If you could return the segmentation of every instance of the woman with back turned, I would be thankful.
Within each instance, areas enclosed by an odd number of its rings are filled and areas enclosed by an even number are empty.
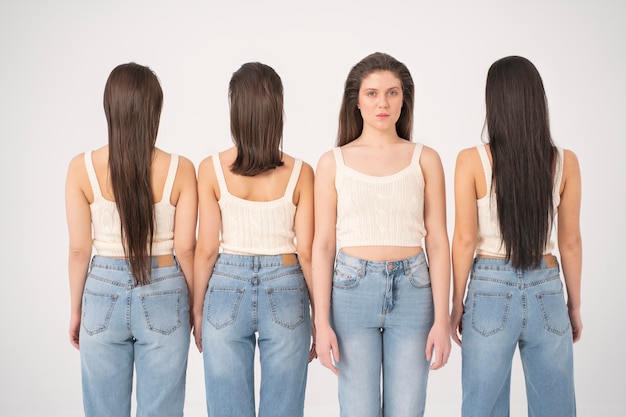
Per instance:
[[[246,63],[232,75],[229,88],[231,134],[235,146],[208,157],[201,162],[198,173],[199,213],[198,245],[196,251],[194,317],[196,346],[203,353],[208,414],[212,417],[255,417],[254,373],[255,351],[258,342],[261,375],[258,417],[297,417],[303,415],[307,372],[311,342],[309,295],[311,271],[311,245],[313,237],[313,170],[308,164],[282,152],[283,126],[283,86],[279,75],[269,66],[259,63]]]
[[[509,415],[511,365],[515,349],[519,347],[525,377],[529,416],[566,417],[576,416],[573,371],[573,343],[581,338],[580,292],[582,247],[579,224],[581,181],[577,159],[574,153],[554,145],[550,134],[547,102],[542,80],[535,66],[524,57],[510,56],[496,61],[489,69],[486,86],[486,121],[489,143],[461,151],[457,159],[455,178],[455,228],[452,248],[454,284],[451,323],[452,338],[462,347],[463,417],[504,417]],[[565,303],[559,264],[552,251],[556,248],[551,236],[555,224],[567,296]]]
[[[109,145],[77,156],[70,162],[66,186],[66,205],[70,244],[69,265],[71,304],[70,341],[81,353],[84,410],[87,417],[126,417],[130,415],[133,373],[136,369],[137,416],[183,416],[187,360],[190,338],[189,297],[192,281],[197,210],[197,195],[195,171],[191,161],[155,147],[163,99],[163,94],[157,77],[149,68],[133,63],[119,65],[110,74],[104,90],[104,106],[108,127]],[[92,244],[96,252],[90,263]]]

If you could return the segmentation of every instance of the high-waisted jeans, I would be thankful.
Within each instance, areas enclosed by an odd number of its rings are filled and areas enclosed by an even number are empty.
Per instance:
[[[387,262],[373,262],[353,257],[340,251],[336,258],[333,282],[331,313],[332,324],[338,339],[340,360],[337,364],[340,373],[338,379],[340,409],[342,417],[418,417],[424,414],[429,363],[425,355],[427,339],[434,320],[433,300],[427,262],[423,252],[406,259]],[[381,401],[381,372],[382,376],[382,406]]]
[[[526,384],[529,417],[572,417],[576,415],[573,372],[573,344],[570,323],[557,261],[553,256],[546,256],[537,269],[526,271],[516,270],[502,259],[484,258],[475,258],[468,289],[462,323],[462,359],[463,417],[505,417],[509,415],[511,367],[515,349],[519,347]]]
[[[178,264],[174,258],[171,266],[159,267],[154,257],[150,285],[136,286],[127,261],[123,259],[95,256],[92,260],[83,295],[80,340],[84,410],[87,417],[130,417],[133,373],[136,369],[137,417],[183,416],[183,411],[187,363],[190,339],[189,299],[186,281]]]
[[[222,253],[218,256],[205,297],[202,333],[207,408],[210,417],[255,417],[254,376],[254,359],[257,340],[260,354],[261,380],[258,416],[263,417],[297,417],[303,415],[309,351],[311,340],[309,297],[302,271],[295,254],[271,256],[249,256]]]

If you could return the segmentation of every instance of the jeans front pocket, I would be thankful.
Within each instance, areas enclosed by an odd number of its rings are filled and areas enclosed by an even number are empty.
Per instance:
[[[166,335],[170,334],[176,330],[181,324],[181,319],[180,315],[181,307],[181,299],[182,289],[175,289],[175,290],[142,294],[140,296],[141,301],[148,328],[153,331]]]
[[[293,329],[305,321],[305,290],[304,286],[299,286],[295,287],[273,288],[265,289],[274,322],[279,325],[289,329]]]
[[[512,297],[512,293],[495,293],[473,292],[471,298],[471,310],[472,328],[477,332],[484,336],[490,336],[504,330],[506,325]]]
[[[410,271],[408,276],[409,280],[413,287],[418,288],[427,288],[431,287],[431,283],[429,273],[429,269],[425,263],[415,265],[411,265]]]
[[[81,325],[90,336],[107,330],[114,307],[118,298],[118,294],[108,294],[93,292],[85,288],[83,295],[82,306],[82,314]]]
[[[245,290],[242,288],[209,287],[209,292],[207,296],[207,322],[217,329],[233,324],[236,319],[241,301]]]
[[[355,268],[345,264],[337,262],[334,269],[333,280],[333,288],[338,289],[348,289],[356,287],[359,284],[360,278],[359,272]]]
[[[535,294],[538,301],[544,318],[545,329],[549,332],[562,336],[570,329],[570,322],[567,307],[565,303],[563,291],[540,293]]]

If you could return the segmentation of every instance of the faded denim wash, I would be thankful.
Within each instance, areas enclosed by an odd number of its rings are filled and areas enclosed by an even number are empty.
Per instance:
[[[183,416],[187,362],[190,338],[189,297],[185,279],[177,262],[172,266],[158,267],[154,257],[150,285],[136,286],[127,261],[123,259],[95,256],[92,260],[83,295],[80,341],[84,409],[86,417],[130,417],[133,373],[136,368],[136,385],[137,417],[176,417]]]
[[[356,258],[339,251],[336,259],[333,280],[331,315],[333,327],[338,339],[340,360],[336,365],[340,371],[338,379],[340,409],[342,417],[418,417],[424,415],[427,384],[430,363],[426,360],[425,351],[428,336],[434,320],[433,300],[428,266],[423,252],[407,259],[385,262],[372,262]],[[381,395],[381,376],[382,380],[382,400]]]
[[[510,410],[510,384],[512,361],[515,350],[519,347],[526,384],[529,417],[572,417],[576,415],[573,370],[573,338],[558,263],[554,257],[548,255],[537,269],[526,271],[518,271],[502,259],[478,258],[474,260],[462,321],[462,351],[463,417],[507,417]]]
[[[255,417],[254,368],[254,357],[257,342],[260,355],[261,379],[258,417],[298,417],[303,415],[309,351],[311,340],[309,297],[302,271],[295,255],[251,256],[222,253],[218,256],[205,298],[202,335],[207,407],[210,417]]]

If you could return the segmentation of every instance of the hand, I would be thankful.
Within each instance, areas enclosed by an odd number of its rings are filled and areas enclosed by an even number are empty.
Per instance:
[[[452,311],[450,317],[450,333],[452,338],[458,346],[462,346],[462,341],[460,336],[462,336],[462,318],[464,311],[463,305],[457,307],[453,305]]]
[[[449,322],[446,316],[446,320],[441,320],[440,322],[436,322],[431,329],[428,337],[426,349],[426,359],[431,362],[430,369],[435,370],[442,368],[447,362],[450,354],[451,348],[449,329]]]
[[[568,312],[570,320],[572,331],[573,343],[580,341],[582,333],[583,327],[582,321],[579,309],[569,309]]]
[[[202,313],[198,314],[194,313],[193,318],[193,333],[195,341],[196,346],[199,352],[202,353]]]
[[[311,333],[312,341],[308,359],[309,364],[313,359],[317,358],[316,345],[316,339],[315,326],[312,320],[311,323]]]
[[[335,363],[339,362],[340,357],[338,348],[338,344],[336,336],[332,328],[329,325],[316,330],[316,350],[318,358],[321,364],[332,371],[335,375],[339,375],[339,370],[336,368]]]
[[[81,312],[77,313],[73,313],[71,316],[69,330],[69,335],[70,343],[78,350],[80,350],[79,343],[79,339],[81,320]]]

